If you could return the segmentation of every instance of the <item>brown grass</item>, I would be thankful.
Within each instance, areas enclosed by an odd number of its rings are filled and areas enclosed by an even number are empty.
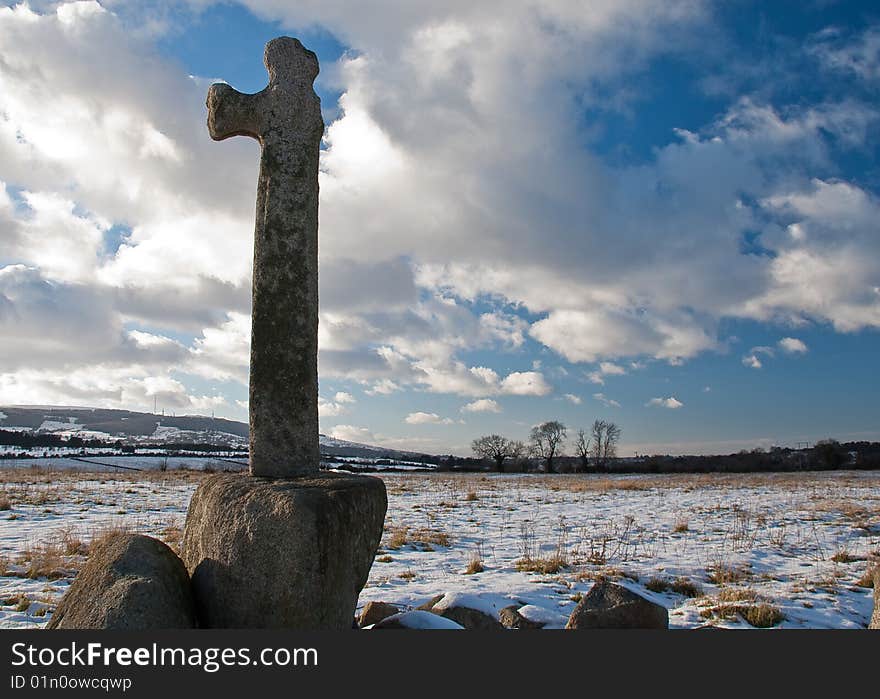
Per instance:
[[[450,547],[451,543],[449,535],[443,531],[425,527],[412,529],[405,526],[398,526],[388,530],[389,535],[385,546],[390,549],[397,550],[408,545],[420,547],[424,551],[432,551],[434,546]]]
[[[690,598],[702,597],[703,593],[702,587],[697,583],[685,577],[678,577],[670,583],[670,588],[672,592]]]
[[[845,546],[839,549],[832,555],[831,560],[836,563],[851,563],[860,560],[859,558],[851,554]]]
[[[23,551],[19,559],[19,563],[27,565],[22,577],[33,579],[45,578],[49,580],[56,580],[67,576],[70,571],[70,566],[66,566],[63,556],[63,547],[59,544],[46,544]]]
[[[465,572],[466,575],[470,575],[479,573],[484,572],[485,569],[482,561],[478,557],[473,557],[469,562]]]
[[[667,592],[667,591],[690,598],[695,598],[703,596],[702,588],[696,583],[685,577],[679,577],[672,580],[656,576],[648,580],[645,586],[648,590],[659,593]]]
[[[723,603],[703,609],[700,614],[704,619],[719,618],[730,620],[734,620],[739,616],[752,626],[758,628],[769,628],[777,625],[783,621],[785,617],[779,608],[768,603],[750,604]]]
[[[667,579],[654,576],[645,583],[645,587],[652,592],[661,593],[665,592],[670,588],[670,584]]]
[[[878,568],[880,568],[880,564],[874,564],[868,566],[864,574],[856,583],[857,586],[865,588],[874,588],[874,579],[878,572]]]
[[[758,599],[758,594],[751,588],[724,587],[717,593],[717,599],[722,602],[730,603],[739,602],[756,602]]]
[[[741,582],[751,577],[751,572],[747,566],[735,566],[722,563],[711,565],[707,572],[707,580],[711,583],[718,585],[723,585]]]
[[[783,621],[785,617],[777,607],[767,603],[764,603],[749,607],[743,615],[747,622],[751,625],[758,628],[769,628],[777,625]]]
[[[568,562],[562,555],[554,555],[546,558],[522,558],[516,561],[516,569],[521,572],[533,572],[543,574],[556,574],[568,566]]]

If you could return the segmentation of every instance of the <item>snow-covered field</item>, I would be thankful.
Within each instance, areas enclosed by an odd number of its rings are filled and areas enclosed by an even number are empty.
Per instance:
[[[865,574],[880,554],[880,472],[839,472],[753,475],[581,476],[418,474],[383,475],[390,496],[385,535],[359,605],[374,599],[414,607],[444,592],[462,593],[489,610],[526,602],[525,614],[559,628],[599,575],[611,578],[668,606],[672,628],[692,628],[708,624],[734,628],[753,628],[750,622],[784,628],[865,628],[873,605]],[[0,627],[42,627],[83,560],[89,540],[112,528],[126,528],[157,536],[172,545],[178,545],[189,499],[202,475],[194,472],[84,473],[15,469],[0,474]]]

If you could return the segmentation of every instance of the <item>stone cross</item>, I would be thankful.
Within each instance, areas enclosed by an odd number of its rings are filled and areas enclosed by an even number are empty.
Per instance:
[[[279,37],[267,43],[263,60],[269,75],[269,85],[257,94],[243,94],[224,84],[212,84],[207,97],[208,129],[214,141],[240,135],[253,137],[262,145],[257,197],[254,249],[252,329],[249,396],[250,468],[252,476],[291,477],[319,471],[317,352],[318,312],[318,167],[320,144],[324,128],[319,99],[311,86],[319,71],[318,58],[295,38]]]

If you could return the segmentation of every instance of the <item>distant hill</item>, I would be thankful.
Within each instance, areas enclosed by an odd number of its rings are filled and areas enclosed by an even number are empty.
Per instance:
[[[245,422],[202,416],[176,416],[101,408],[50,406],[0,406],[0,430],[10,432],[26,432],[32,434],[51,434],[65,438],[74,437],[139,445],[186,444],[207,444],[236,449],[247,449],[249,428]],[[323,456],[370,460],[386,459],[401,461],[436,463],[436,457],[336,439],[320,434],[321,451]]]

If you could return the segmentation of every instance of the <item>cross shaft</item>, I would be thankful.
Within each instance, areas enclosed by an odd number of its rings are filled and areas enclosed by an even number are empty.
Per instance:
[[[207,99],[209,133],[215,141],[241,135],[257,139],[262,147],[257,195],[254,246],[252,330],[249,387],[250,471],[254,476],[287,477],[316,473],[319,465],[317,348],[318,322],[318,160],[324,126],[319,99],[311,85],[318,73],[318,58],[295,38],[281,37],[267,43],[263,59],[269,75],[269,85],[257,94],[243,94],[224,84],[211,85]]]

